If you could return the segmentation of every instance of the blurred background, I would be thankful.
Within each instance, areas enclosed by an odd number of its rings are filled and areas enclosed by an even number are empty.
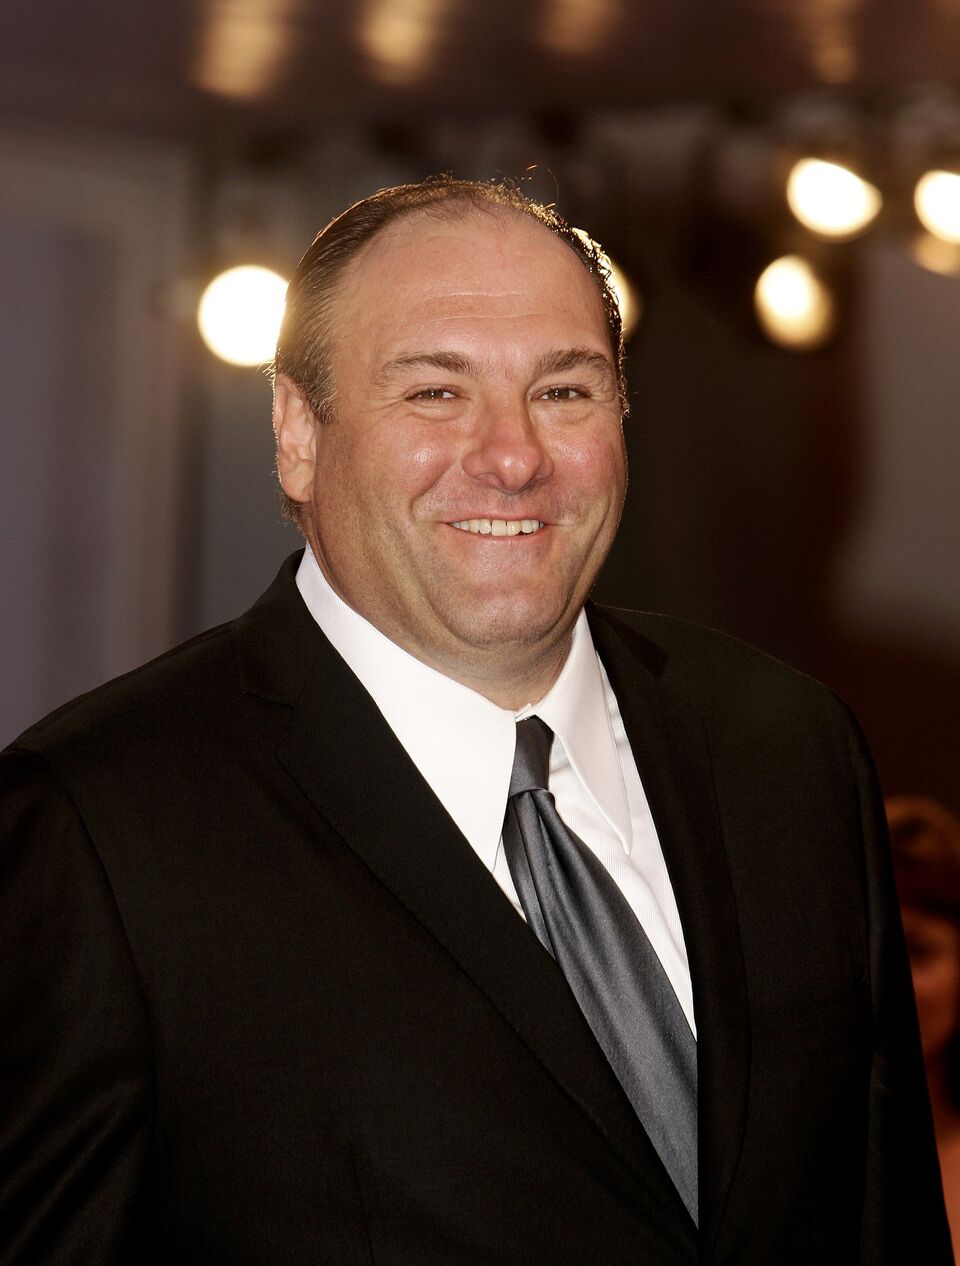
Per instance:
[[[886,793],[921,793],[960,809],[960,582],[960,244],[960,0],[314,0],[188,0],[149,6],[115,0],[31,0],[0,17],[0,740],[6,741],[43,712],[252,603],[299,539],[280,521],[273,477],[269,383],[261,367],[234,365],[212,353],[198,330],[197,309],[208,283],[234,265],[260,265],[286,278],[318,228],[350,202],[381,186],[441,171],[477,178],[514,176],[605,243],[639,315],[629,345],[631,487],[622,533],[597,591],[602,601],[675,613],[732,632],[828,682],[856,708],[875,751]],[[226,315],[243,318],[243,297],[230,296]],[[269,295],[254,298],[254,319],[269,312]]]

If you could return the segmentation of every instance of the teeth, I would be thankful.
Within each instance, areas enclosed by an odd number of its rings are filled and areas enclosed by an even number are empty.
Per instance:
[[[459,529],[476,534],[489,534],[500,537],[521,534],[531,534],[544,526],[541,521],[532,519],[510,520],[481,518],[455,522],[451,525]]]

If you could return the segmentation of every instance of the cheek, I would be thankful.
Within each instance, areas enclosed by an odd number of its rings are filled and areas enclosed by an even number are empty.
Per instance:
[[[449,449],[439,438],[425,437],[412,447],[402,449],[397,455],[395,469],[401,472],[406,472],[407,481],[418,492],[433,486],[454,464],[453,456]]]
[[[567,479],[586,491],[595,494],[618,490],[625,485],[626,472],[625,455],[622,439],[618,431],[616,437],[605,434],[587,439],[575,439],[555,444],[553,451],[556,463]]]
[[[385,426],[379,429],[373,444],[365,447],[363,462],[368,483],[376,485],[382,498],[408,502],[430,490],[457,462],[456,447],[438,423],[433,426]]]
[[[382,430],[367,442],[330,450],[320,471],[317,486],[321,502],[343,514],[355,508],[367,511],[372,507],[383,509],[388,505],[408,504],[436,483],[450,464],[442,444],[427,436],[413,443],[398,436],[389,436]]]

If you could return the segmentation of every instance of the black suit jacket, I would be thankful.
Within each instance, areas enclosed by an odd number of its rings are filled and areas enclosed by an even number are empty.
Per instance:
[[[687,939],[699,1037],[701,1231],[696,1232],[557,969],[452,823],[366,694],[311,620],[294,586],[295,556],[252,611],[62,709],[26,734],[3,756],[2,928],[2,1263],[185,1263],[455,1266],[528,1263],[782,1266],[786,1264],[950,1262],[913,1010],[874,780],[855,725],[831,693],[736,642],[667,618],[589,612],[594,639],[615,689],[661,840]],[[463,734],[464,778],[470,777],[470,734]]]

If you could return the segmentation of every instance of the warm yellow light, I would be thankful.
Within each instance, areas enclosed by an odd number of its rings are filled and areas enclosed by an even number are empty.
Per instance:
[[[864,230],[875,218],[882,206],[882,196],[875,187],[842,165],[806,157],[795,164],[787,180],[787,201],[795,217],[809,229],[825,237],[849,238]]]
[[[238,99],[258,98],[267,93],[276,83],[290,50],[294,26],[289,19],[285,0],[222,0],[202,7],[202,22],[197,41],[197,54],[193,70],[193,79],[203,90]]]
[[[402,86],[416,82],[427,70],[435,50],[448,0],[367,0],[359,25],[359,42],[370,60],[371,71],[383,82]]]
[[[806,260],[795,255],[778,258],[765,269],[756,283],[754,301],[759,322],[767,337],[779,346],[797,350],[809,350],[821,344],[832,331],[834,320],[834,305],[830,293]]]
[[[624,340],[630,337],[638,325],[642,312],[642,300],[627,276],[610,258],[605,257],[610,273],[610,278],[617,300],[620,311]]]
[[[541,40],[551,51],[565,56],[588,57],[603,48],[623,15],[622,0],[549,0],[544,12],[540,33]]]
[[[642,299],[623,271],[585,230],[572,225],[573,230],[591,251],[598,252],[602,263],[608,271],[620,312],[623,337],[626,341],[634,331],[642,314]]]
[[[914,203],[918,217],[925,228],[932,234],[946,242],[960,244],[960,174],[943,170],[933,170],[924,174],[917,183],[914,195]]]
[[[926,269],[944,276],[956,277],[960,276],[960,242],[951,242],[928,233],[922,233],[917,236],[912,244],[912,255],[916,262]]]
[[[206,289],[200,301],[198,312],[198,326],[208,347],[220,358],[232,364],[248,366],[261,364],[273,358],[283,313],[287,282],[273,270],[253,265],[244,265],[227,270],[214,279]]]

